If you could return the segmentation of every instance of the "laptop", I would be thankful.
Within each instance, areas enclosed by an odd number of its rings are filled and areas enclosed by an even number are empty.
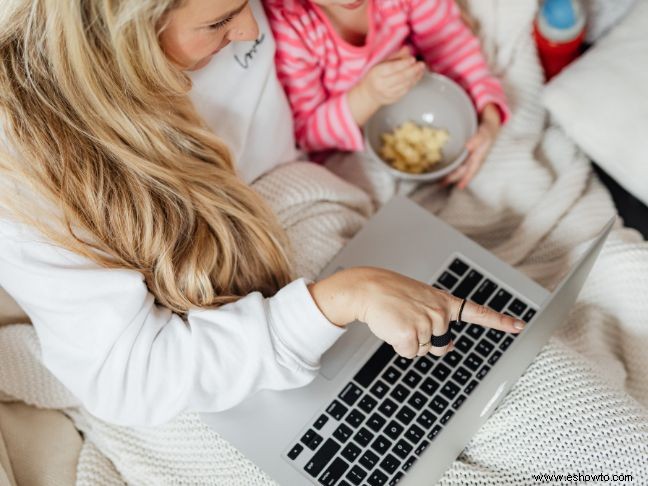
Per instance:
[[[220,413],[203,414],[203,420],[281,485],[374,486],[435,484],[490,415],[558,327],[564,322],[615,220],[609,222],[552,294],[407,198],[397,197],[385,205],[327,266],[322,277],[351,266],[374,266],[390,269],[527,322],[526,328],[517,336],[471,324],[452,323],[455,350],[441,358],[430,355],[409,360],[396,355],[392,347],[374,337],[364,324],[354,324],[323,357],[321,371],[310,385],[295,390],[258,392],[236,407]]]

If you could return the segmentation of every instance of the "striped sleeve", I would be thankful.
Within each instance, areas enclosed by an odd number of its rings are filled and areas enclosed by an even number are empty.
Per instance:
[[[424,59],[430,70],[448,76],[460,84],[470,95],[479,113],[491,102],[498,108],[503,124],[509,119],[510,113],[504,92],[498,79],[492,75],[480,48],[479,40],[462,21],[459,9],[454,0],[410,0],[410,20],[413,43]]]
[[[362,134],[352,115],[346,93],[330,97],[322,82],[324,71],[324,51],[324,40],[316,34],[322,27],[315,18],[304,13],[284,15],[280,7],[268,7],[268,14],[277,45],[276,62],[277,73],[289,99],[294,118],[296,139],[302,149],[311,152],[333,149],[348,151],[362,151],[364,145]]]

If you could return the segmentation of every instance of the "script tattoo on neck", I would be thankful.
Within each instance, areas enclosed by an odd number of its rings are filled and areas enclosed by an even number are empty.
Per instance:
[[[244,69],[248,69],[250,64],[257,52],[259,46],[266,40],[266,36],[264,32],[254,43],[248,52],[247,51],[241,60],[238,55],[234,56],[237,63]]]

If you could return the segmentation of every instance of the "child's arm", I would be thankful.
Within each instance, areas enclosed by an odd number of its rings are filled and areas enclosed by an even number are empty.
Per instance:
[[[497,108],[502,125],[508,120],[510,113],[503,90],[499,81],[491,74],[480,48],[479,40],[462,21],[460,11],[454,0],[410,0],[410,20],[413,32],[412,41],[424,59],[430,70],[446,75],[462,85],[471,96],[480,115],[487,106],[492,104]]]
[[[268,6],[267,11],[277,45],[276,66],[278,76],[288,97],[294,118],[296,139],[302,149],[308,151],[319,151],[331,149],[354,151],[363,149],[363,137],[351,111],[346,94],[329,97],[322,83],[324,57],[318,54],[317,38],[313,43],[314,31],[311,25],[301,24],[299,18],[294,19],[284,14],[279,6]]]
[[[301,148],[307,151],[319,151],[331,149],[347,151],[359,151],[364,149],[364,141],[360,128],[382,106],[395,102],[403,96],[419,81],[425,70],[424,64],[416,61],[407,49],[403,49],[387,60],[373,67],[349,92],[331,96],[322,84],[325,66],[325,55],[320,50],[319,40],[312,25],[304,23],[303,18],[283,13],[280,7],[268,7],[268,14],[277,44],[276,65],[278,76],[287,94],[293,114],[296,139]]]

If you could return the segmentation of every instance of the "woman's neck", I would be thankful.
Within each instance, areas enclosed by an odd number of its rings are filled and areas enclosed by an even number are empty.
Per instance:
[[[331,24],[341,38],[351,45],[360,46],[364,46],[369,30],[369,2],[372,0],[365,0],[361,6],[355,9],[350,9],[339,6],[321,6],[321,9],[328,18]]]

